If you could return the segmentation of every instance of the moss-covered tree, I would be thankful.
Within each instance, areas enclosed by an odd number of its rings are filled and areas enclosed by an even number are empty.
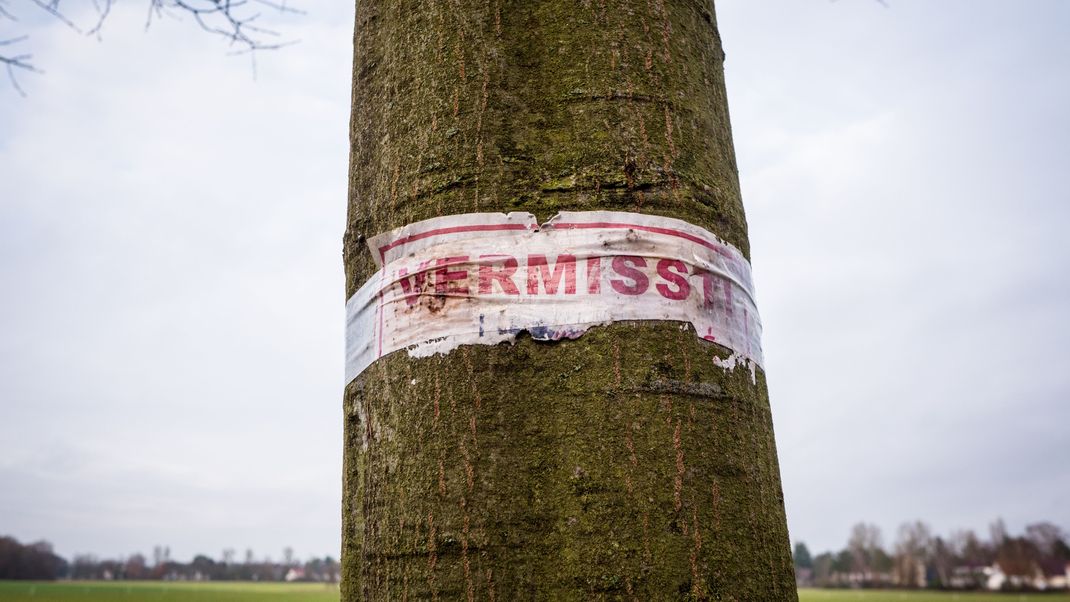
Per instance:
[[[713,361],[730,353],[677,323],[635,322],[595,328],[578,340],[544,344],[523,337],[514,345],[462,347],[446,355],[414,360],[402,352],[383,357],[345,388],[343,587],[344,599],[642,599],[796,600],[793,571],[764,373],[721,369]],[[723,54],[711,0],[357,0],[349,209],[344,255],[348,297],[376,270],[364,240],[388,229],[435,216],[482,211],[529,211],[543,221],[561,210],[611,209],[677,217],[706,228],[750,255],[723,85]]]

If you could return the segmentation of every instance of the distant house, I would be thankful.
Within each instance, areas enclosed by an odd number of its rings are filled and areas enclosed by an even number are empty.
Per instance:
[[[977,565],[961,565],[954,568],[951,573],[948,584],[950,588],[968,590],[985,588],[988,578],[987,571],[989,567],[979,564]]]
[[[985,585],[986,589],[993,591],[1008,589],[1057,590],[1070,589],[1070,564],[1059,561],[1047,562],[1039,564],[1033,562],[1028,575],[1007,575],[998,561],[984,571],[987,578]]]
[[[1037,589],[1070,589],[1070,563],[1052,560],[1048,562],[1042,563],[1041,571],[1046,582],[1046,587]]]

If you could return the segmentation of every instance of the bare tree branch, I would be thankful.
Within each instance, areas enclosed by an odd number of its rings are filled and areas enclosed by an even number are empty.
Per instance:
[[[0,0],[0,17],[8,19],[12,21],[17,21],[16,17],[6,10],[5,6],[6,2],[5,0]]]
[[[238,53],[277,49],[295,42],[270,42],[264,38],[278,38],[278,32],[254,25],[261,15],[252,5],[263,5],[281,13],[302,14],[299,10],[289,7],[284,2],[278,3],[267,0],[150,0],[150,20],[152,15],[173,14],[177,12],[189,14],[204,31],[224,37],[233,45],[240,46]]]
[[[262,8],[283,15],[301,15],[305,12],[290,6],[286,0],[148,0],[147,29],[155,17],[169,16],[180,19],[184,15],[189,15],[201,30],[225,38],[234,49],[230,54],[252,54],[255,76],[255,51],[272,50],[296,43],[296,40],[281,41],[279,32],[259,25]],[[111,12],[115,0],[90,0],[97,15],[89,28],[83,29],[61,9],[70,5],[73,0],[23,0],[50,15],[74,31],[99,38],[104,24]],[[8,55],[0,53],[0,62],[5,66],[11,82],[20,95],[26,96],[15,76],[16,69],[38,73],[42,72],[31,63],[31,54]],[[9,10],[11,0],[0,0],[0,18],[15,22],[19,21]],[[0,38],[0,47],[25,41],[26,35],[4,40]]]
[[[99,17],[95,25],[88,31],[88,35],[93,35],[100,39],[100,31],[105,21],[111,10],[113,0],[93,0],[94,7],[97,11]]]
[[[72,29],[80,33],[82,32],[75,23],[62,14],[59,10],[59,4],[60,0],[50,0],[49,2],[45,2],[42,0],[29,0],[43,10],[48,13]]]
[[[16,70],[23,70],[36,73],[41,73],[31,62],[32,58],[32,54],[24,54],[12,55],[0,54],[0,63],[3,63],[7,72],[10,81],[15,90],[22,96],[27,96],[19,84],[16,75]],[[10,46],[26,40],[27,36],[4,40],[0,40],[0,47]]]

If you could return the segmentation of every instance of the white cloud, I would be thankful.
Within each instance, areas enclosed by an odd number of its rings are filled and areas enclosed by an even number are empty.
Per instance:
[[[219,45],[187,24],[160,20],[145,34],[141,8],[123,3],[109,21],[102,44],[53,26],[36,29],[30,41],[48,75],[22,83],[31,95],[3,117],[5,190],[2,206],[4,248],[0,269],[5,285],[0,371],[6,400],[0,434],[4,449],[16,450],[4,467],[5,495],[0,499],[18,537],[49,537],[63,553],[87,551],[117,556],[167,543],[180,555],[248,545],[264,554],[291,544],[302,554],[337,554],[340,532],[342,288],[340,245],[345,209],[351,15],[337,10],[284,25],[302,44],[261,56],[256,81],[245,58],[229,58]]]
[[[1070,253],[1060,230],[1067,222],[1066,171],[1052,162],[1070,155],[1064,104],[1070,100],[1070,85],[1051,74],[1066,71],[1067,42],[1054,25],[1068,10],[1058,3],[1036,3],[1027,11],[992,2],[947,2],[938,6],[902,1],[887,9],[865,2],[759,7],[752,3],[722,2],[720,20],[728,48],[729,90],[766,335],[765,346],[792,534],[820,549],[843,545],[852,521],[876,520],[890,537],[899,522],[923,517],[942,530],[980,526],[1001,514],[1014,525],[1043,518],[1070,524],[1070,516],[1052,501],[1066,498],[1070,483],[1062,458],[1068,450],[1060,427],[1070,414],[1063,404],[1069,380],[1060,369],[1070,332],[1065,313],[1070,289],[1056,274],[1068,272]]]

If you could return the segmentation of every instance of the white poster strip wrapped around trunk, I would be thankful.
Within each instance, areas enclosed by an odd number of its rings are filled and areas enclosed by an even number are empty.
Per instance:
[[[532,213],[486,213],[449,216],[420,221],[377,236],[367,241],[380,269],[347,301],[346,372],[347,384],[381,356],[404,348],[413,358],[448,352],[463,344],[495,344],[512,340],[524,330],[537,340],[574,339],[594,326],[629,320],[665,320],[691,323],[699,337],[724,345],[740,358],[761,366],[761,326],[754,298],[750,265],[739,251],[702,228],[677,219],[632,213],[600,212],[562,212],[540,227]]]

